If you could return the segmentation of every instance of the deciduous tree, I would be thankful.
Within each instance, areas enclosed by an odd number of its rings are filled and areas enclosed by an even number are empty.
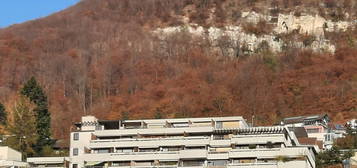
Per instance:
[[[23,155],[25,158],[29,156],[34,156],[36,152],[34,146],[37,142],[38,139],[36,114],[34,110],[35,105],[30,102],[26,97],[20,97],[18,101],[15,103],[13,108],[11,112],[11,117],[9,121],[7,129],[10,135],[10,137],[5,140],[5,144],[23,153]]]

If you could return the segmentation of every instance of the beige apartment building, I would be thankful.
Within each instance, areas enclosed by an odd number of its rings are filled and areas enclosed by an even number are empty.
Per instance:
[[[131,167],[136,168],[152,168],[156,167],[165,168],[181,167],[184,168],[201,168],[205,167],[214,168],[219,168],[223,167],[236,168],[246,167],[253,168],[271,168],[284,167],[315,168],[315,159],[314,155],[319,149],[315,146],[300,145],[294,133],[284,126],[260,127],[249,127],[242,117],[222,117],[200,118],[164,119],[142,120],[117,120],[113,121],[99,120],[93,116],[83,116],[81,122],[75,124],[76,128],[71,134],[70,147],[70,168],[94,167],[97,168],[127,168]]]

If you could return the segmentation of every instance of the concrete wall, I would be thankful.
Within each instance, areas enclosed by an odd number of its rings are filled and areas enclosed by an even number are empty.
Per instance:
[[[88,147],[90,143],[90,141],[92,137],[92,131],[88,131],[86,132],[72,132],[70,136],[71,139],[69,140],[71,141],[70,148],[70,158],[71,166],[72,168],[72,164],[78,164],[78,167],[83,167],[84,165],[83,160],[83,155],[85,152],[85,147]],[[76,133],[80,134],[79,135],[79,139],[75,141],[74,139],[73,141],[73,135]],[[73,154],[73,150],[74,148],[78,148],[78,156],[74,156]]]
[[[11,148],[4,146],[2,147],[0,147],[0,160],[15,161],[22,161],[22,154],[19,152]]]

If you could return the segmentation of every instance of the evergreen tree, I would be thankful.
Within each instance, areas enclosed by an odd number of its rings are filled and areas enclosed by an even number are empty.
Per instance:
[[[42,150],[42,146],[53,145],[51,138],[50,123],[51,117],[48,108],[47,98],[44,92],[34,77],[32,77],[23,87],[21,91],[21,94],[29,98],[29,100],[35,104],[36,106],[34,110],[36,114],[37,118],[37,131],[39,136],[36,145],[36,152],[40,154]]]
[[[4,105],[0,103],[0,124],[6,125],[4,124],[6,124],[7,117],[7,113],[6,113]]]
[[[21,97],[19,101],[15,103],[14,107],[12,111],[11,116],[12,121],[8,123],[7,128],[11,136],[5,140],[5,144],[23,153],[23,155],[25,158],[29,156],[34,156],[36,151],[34,150],[33,146],[36,144],[38,136],[36,126],[37,128],[36,119],[36,115],[34,111],[34,105],[25,97]]]
[[[319,168],[327,167],[333,165],[342,165],[343,161],[344,160],[354,156],[354,152],[351,149],[345,152],[342,152],[340,148],[336,146],[333,146],[332,148],[319,153],[316,157],[316,167]]]

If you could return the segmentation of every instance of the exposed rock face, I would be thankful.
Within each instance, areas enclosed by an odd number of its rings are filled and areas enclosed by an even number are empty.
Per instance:
[[[324,31],[330,31],[328,32],[339,31],[343,31],[347,30],[347,28],[353,25],[353,23],[344,21],[334,22],[330,20],[327,20],[322,17],[318,15],[313,16],[309,15],[299,16],[300,17],[294,16],[292,13],[288,15],[280,14],[279,14],[278,18],[278,22],[276,27],[274,31],[278,33],[286,33],[290,32],[294,30],[298,30],[300,34],[306,34],[313,35],[319,37],[323,37],[324,35]]]
[[[288,15],[279,14],[277,26],[275,29],[275,32],[280,33],[288,33],[297,30],[302,34],[308,34],[318,36],[323,36],[324,34],[324,29],[323,27],[326,22],[327,21],[323,18],[316,15],[317,16],[309,16],[311,15],[305,16],[296,17],[292,14]]]
[[[223,37],[228,37],[228,41],[233,44],[226,48],[226,49],[231,51],[229,55],[232,56],[236,53],[233,51],[246,46],[248,50],[245,52],[254,52],[263,41],[267,42],[271,48],[272,51],[281,51],[282,41],[276,40],[274,36],[270,35],[266,35],[259,37],[253,34],[248,34],[244,32],[241,27],[237,26],[227,26],[223,28],[211,27],[207,29],[201,26],[195,27],[191,25],[176,27],[169,27],[155,30],[154,33],[163,36],[179,32],[186,32],[191,34],[195,36],[199,36],[204,37],[210,40],[213,47],[220,47],[219,41]]]
[[[256,51],[263,42],[268,42],[270,49],[274,52],[278,52],[282,51],[283,46],[285,42],[279,39],[273,34],[258,36],[251,34],[245,33],[240,26],[227,26],[224,28],[211,27],[207,29],[201,26],[195,27],[197,26],[186,25],[188,26],[170,27],[157,29],[153,32],[161,37],[175,33],[181,32],[185,32],[190,33],[195,36],[199,36],[207,38],[211,41],[212,47],[216,48],[220,46],[219,41],[222,37],[228,37],[228,39],[232,44],[226,49],[230,52],[229,56],[236,56],[236,50],[246,48],[245,52],[252,52]],[[334,52],[336,47],[328,42],[330,41],[320,38],[314,41],[309,47],[315,51],[323,51]],[[293,42],[293,45],[297,47],[304,47],[303,42]]]
[[[253,11],[251,12],[242,12],[242,18],[247,22],[251,23],[255,23],[255,24],[262,20],[268,21],[271,20],[272,17],[267,15],[263,15],[255,12]]]
[[[196,24],[188,24],[184,26],[170,27],[156,29],[153,33],[160,37],[164,37],[167,35],[179,32],[185,32],[190,33],[195,36],[199,36],[204,37],[210,40],[213,48],[221,47],[218,40],[224,37],[228,37],[228,40],[233,44],[225,50],[229,51],[229,56],[237,56],[237,51],[243,48],[248,49],[244,52],[253,52],[257,50],[263,42],[268,42],[270,49],[274,52],[278,52],[282,51],[284,46],[288,43],[292,46],[302,48],[309,48],[316,52],[335,52],[335,46],[328,41],[324,36],[324,31],[344,31],[349,27],[355,24],[352,22],[335,22],[325,19],[320,16],[316,15],[315,16],[307,15],[296,17],[292,13],[288,15],[279,14],[278,21],[274,26],[273,32],[267,35],[258,36],[244,32],[241,26],[227,26],[223,28],[213,27],[205,28]],[[304,45],[302,41],[284,41],[278,38],[278,34],[286,34],[294,31],[304,35],[310,35],[315,37],[312,43],[308,46]],[[253,12],[243,12],[242,17],[245,22],[256,24],[261,20],[270,21],[273,17]]]

